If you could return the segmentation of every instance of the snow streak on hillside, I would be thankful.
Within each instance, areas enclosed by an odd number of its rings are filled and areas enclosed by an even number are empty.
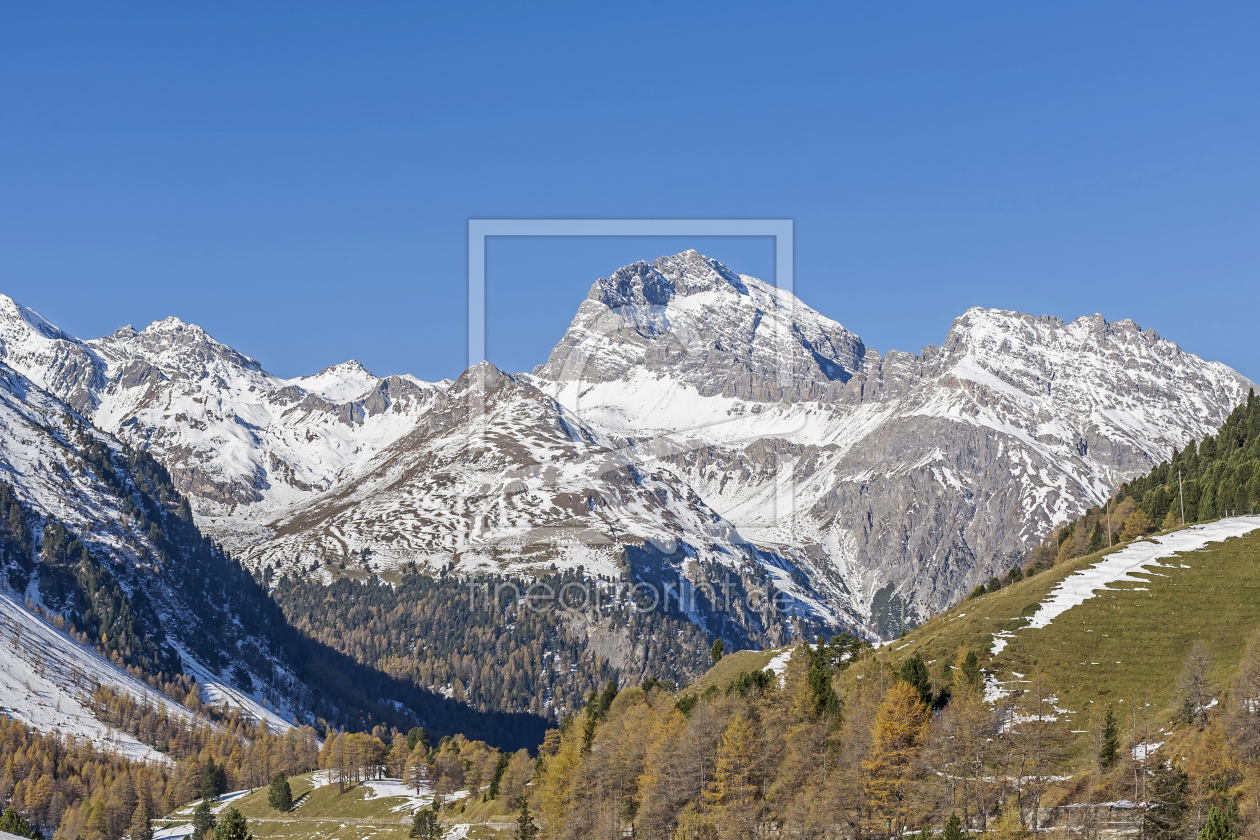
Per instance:
[[[1227,518],[1193,526],[1165,535],[1137,541],[1106,557],[1099,562],[1068,577],[1053,589],[1026,627],[1030,629],[1044,628],[1060,615],[1092,598],[1099,591],[1114,583],[1123,581],[1145,583],[1147,579],[1129,576],[1147,566],[1169,566],[1158,562],[1186,552],[1199,550],[1211,543],[1242,536],[1260,528],[1260,515]],[[1174,569],[1182,564],[1170,564]]]

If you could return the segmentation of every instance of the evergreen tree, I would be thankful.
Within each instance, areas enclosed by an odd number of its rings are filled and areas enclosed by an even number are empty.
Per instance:
[[[900,677],[916,689],[922,702],[926,705],[932,705],[933,696],[931,679],[927,667],[920,654],[916,652],[903,663],[900,672]]]
[[[519,800],[516,835],[516,840],[536,840],[539,834],[539,829],[533,821],[526,797],[522,795]]]
[[[1213,806],[1210,811],[1207,819],[1198,834],[1198,840],[1237,840],[1237,835],[1227,812],[1219,807]]]
[[[1112,706],[1108,706],[1104,720],[1099,757],[1100,766],[1105,770],[1114,765],[1119,755],[1119,730]]]
[[[508,753],[501,752],[492,777],[488,790],[488,798],[492,800],[498,798],[500,791],[500,787],[503,776],[507,769],[510,761]]]
[[[214,831],[214,840],[252,840],[252,834],[248,829],[247,821],[240,811],[233,807],[229,807],[218,822]]]
[[[711,648],[710,654],[713,663],[717,664],[724,654],[725,647],[723,642],[720,638],[715,640]]]
[[[129,832],[130,840],[153,840],[152,813],[142,800],[137,805],[132,820]]]
[[[1087,554],[1091,554],[1101,550],[1105,547],[1105,537],[1102,517],[1099,517],[1096,522],[1091,535],[1086,551]]]
[[[940,840],[965,840],[966,836],[962,829],[961,820],[956,812],[952,812],[945,823],[944,830],[940,836]]]
[[[606,685],[604,690],[601,694],[598,703],[598,714],[601,718],[606,715],[612,703],[615,699],[619,691],[616,681],[610,680]]]
[[[592,703],[588,703],[584,716],[584,720],[582,746],[581,752],[585,754],[590,752],[596,732],[598,717],[596,713],[596,706]]]
[[[214,833],[216,828],[216,819],[210,808],[208,799],[203,798],[194,809],[192,822],[193,831],[191,836],[192,840],[203,840]]]
[[[968,650],[961,667],[963,676],[969,688],[975,691],[979,691],[983,684],[981,670],[978,658],[974,650]]]
[[[0,817],[0,831],[34,840],[43,840],[43,834],[30,826],[26,820],[19,816],[13,807],[7,807]]]
[[[287,777],[283,772],[274,775],[269,786],[268,802],[271,807],[280,812],[287,812],[292,809],[293,801],[291,787]]]
[[[414,816],[408,837],[420,840],[443,840],[448,830],[440,821],[438,812],[434,807],[417,810]]]
[[[429,741],[426,731],[421,727],[416,726],[407,732],[406,739],[407,749],[413,752],[420,744],[427,752],[429,745]]]
[[[816,649],[811,649],[806,645],[802,645],[803,650],[810,656],[810,665],[807,675],[807,684],[815,715],[828,719],[833,727],[839,726],[842,719],[842,710],[839,699],[832,684],[832,673],[831,656],[825,644],[820,641]],[[768,688],[773,679],[769,671],[754,672],[766,677],[763,691]]]
[[[1185,772],[1164,761],[1155,772],[1149,787],[1147,811],[1144,817],[1146,834],[1155,840],[1178,840],[1184,836],[1185,822],[1189,806],[1189,778]]]
[[[221,765],[216,765],[211,756],[203,769],[201,785],[201,798],[206,799],[213,799],[226,792],[226,769]]]

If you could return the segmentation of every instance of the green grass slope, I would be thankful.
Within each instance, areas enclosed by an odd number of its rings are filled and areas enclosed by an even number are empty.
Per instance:
[[[1061,581],[1119,549],[1083,556],[993,593],[971,599],[934,618],[881,652],[894,666],[917,652],[927,661],[952,660],[960,647],[974,648],[998,682],[1009,682],[1040,669],[1057,688],[1063,707],[1079,712],[1092,702],[1148,702],[1160,710],[1170,706],[1186,655],[1197,639],[1203,642],[1211,658],[1216,686],[1226,687],[1240,658],[1248,636],[1260,625],[1260,530],[1250,534],[1160,560],[1158,564],[1130,574],[1141,582],[1115,582],[1056,618],[1045,628],[1025,628],[1037,607]],[[995,634],[1005,630],[1013,634],[999,654],[990,656]]]
[[[724,690],[741,673],[766,669],[772,660],[786,649],[771,650],[748,650],[733,652],[725,655],[707,672],[697,681],[681,689],[677,695],[680,699],[689,695],[700,695],[712,685]]]
[[[1260,530],[1156,561],[1159,563],[1128,574],[1139,582],[1119,581],[1097,590],[1093,597],[1063,613],[1044,628],[1027,628],[1031,616],[1063,580],[1121,550],[1121,546],[1068,561],[995,592],[967,600],[880,649],[876,655],[895,668],[917,652],[935,675],[941,663],[952,663],[960,649],[975,649],[985,670],[1008,689],[1018,689],[1020,680],[1038,670],[1057,688],[1061,707],[1072,711],[1075,729],[1086,729],[1091,704],[1150,703],[1161,720],[1171,719],[1175,688],[1189,650],[1196,641],[1202,641],[1212,661],[1211,676],[1219,694],[1230,683],[1250,633],[1260,627]],[[766,667],[782,650],[744,651],[723,657],[703,678],[680,692],[680,697],[713,687],[724,688],[741,672]],[[992,655],[996,635],[1010,634],[1004,649]]]

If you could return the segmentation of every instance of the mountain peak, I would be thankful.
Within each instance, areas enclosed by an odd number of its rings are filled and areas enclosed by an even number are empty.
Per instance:
[[[602,303],[612,309],[627,307],[645,308],[667,306],[674,297],[714,291],[732,291],[748,296],[748,288],[740,277],[721,263],[690,249],[673,255],[659,257],[650,264],[641,260],[619,269],[608,278],[600,278],[592,286],[587,299]]]
[[[154,321],[141,332],[146,333],[179,332],[187,330],[191,332],[204,334],[206,332],[202,328],[194,324],[189,324],[185,322],[177,316],[169,316],[158,321]]]
[[[34,332],[48,339],[72,340],[69,336],[34,310],[24,306],[8,296],[0,294],[0,320],[7,322],[19,328]]]
[[[330,365],[319,372],[289,380],[295,385],[334,403],[345,403],[360,398],[382,381],[355,359],[351,359],[334,365]]]

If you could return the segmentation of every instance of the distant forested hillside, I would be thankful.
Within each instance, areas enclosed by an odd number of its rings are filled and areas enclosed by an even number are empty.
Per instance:
[[[481,711],[527,712],[556,720],[580,706],[588,692],[602,689],[610,679],[625,685],[650,677],[688,683],[706,672],[711,638],[687,619],[636,609],[623,600],[583,611],[531,610],[505,596],[504,610],[490,610],[484,600],[473,602],[468,581],[454,576],[438,577],[409,571],[394,585],[371,579],[362,583],[343,578],[331,584],[284,579],[275,594],[291,624],[306,635],[364,664],[421,687],[441,690]],[[544,576],[537,583],[558,591],[567,584],[594,585],[579,571]],[[490,584],[516,584],[523,592],[527,582],[497,578]]]

